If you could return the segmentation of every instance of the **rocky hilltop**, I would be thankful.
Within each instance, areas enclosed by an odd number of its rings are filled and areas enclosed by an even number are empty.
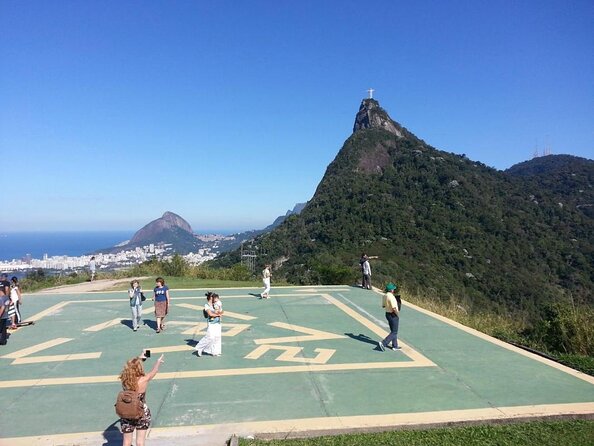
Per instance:
[[[177,214],[170,212],[165,212],[162,217],[152,221],[136,232],[128,244],[137,245],[141,244],[146,245],[148,240],[149,244],[160,238],[168,238],[167,233],[171,231],[178,232],[185,232],[193,237],[193,232],[189,223]]]
[[[408,290],[447,300],[451,295],[471,308],[489,308],[505,312],[515,310],[530,314],[563,296],[570,296],[577,301],[594,302],[594,220],[591,210],[594,187],[594,162],[579,158],[555,164],[555,159],[536,160],[509,172],[502,172],[459,155],[435,149],[392,119],[376,100],[364,99],[356,115],[352,133],[328,167],[312,198],[299,215],[291,216],[269,233],[257,237],[254,243],[263,254],[258,261],[273,264],[276,271],[275,277],[283,277],[292,283],[355,283],[359,275],[358,260],[362,252],[380,257],[373,262],[373,281],[377,286],[394,279]],[[222,255],[217,264],[228,266],[239,261],[238,252]]]
[[[110,253],[132,250],[138,247],[142,247],[152,245],[167,245],[171,253],[187,254],[195,251],[204,246],[195,236],[189,223],[177,214],[170,212],[165,212],[162,217],[152,221],[136,232],[130,240],[115,247],[98,250],[97,252]]]

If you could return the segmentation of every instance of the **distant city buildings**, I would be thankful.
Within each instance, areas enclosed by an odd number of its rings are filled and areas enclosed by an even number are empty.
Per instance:
[[[99,269],[108,270],[120,269],[145,262],[154,257],[163,260],[169,260],[174,254],[169,244],[151,244],[146,246],[111,254],[94,254]],[[14,259],[10,261],[0,261],[0,271],[23,271],[40,269],[57,270],[63,271],[68,270],[74,271],[88,268],[91,255],[77,256],[49,256],[45,253],[42,259],[35,259],[29,254],[19,260]],[[196,252],[182,256],[189,264],[196,265],[215,258],[218,254],[216,243],[212,248],[208,247],[202,248]],[[221,236],[204,236],[206,237],[215,237],[208,240],[210,242],[219,241]]]

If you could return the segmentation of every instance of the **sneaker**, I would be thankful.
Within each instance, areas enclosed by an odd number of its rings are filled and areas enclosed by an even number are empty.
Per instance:
[[[198,357],[201,357],[202,355],[202,351],[200,350],[195,350],[196,353]]]
[[[378,344],[378,346],[381,351],[385,351],[385,346],[383,345],[383,341],[379,341]]]
[[[401,347],[397,346],[398,347],[391,347],[391,350],[395,351],[400,350],[401,350]]]
[[[138,328],[137,327],[132,329],[134,330],[132,331],[137,332]]]

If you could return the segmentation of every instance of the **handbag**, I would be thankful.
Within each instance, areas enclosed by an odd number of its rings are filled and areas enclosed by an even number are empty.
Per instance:
[[[145,297],[144,293],[141,292],[141,300],[142,302],[146,301],[146,297]]]

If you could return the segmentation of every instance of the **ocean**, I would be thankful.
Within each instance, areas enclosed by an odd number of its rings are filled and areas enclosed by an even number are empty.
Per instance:
[[[111,247],[130,239],[135,231],[95,231],[81,232],[16,232],[0,233],[0,260],[20,259],[30,254],[32,258],[42,259],[44,254],[51,256],[58,255],[81,256],[105,248]]]

